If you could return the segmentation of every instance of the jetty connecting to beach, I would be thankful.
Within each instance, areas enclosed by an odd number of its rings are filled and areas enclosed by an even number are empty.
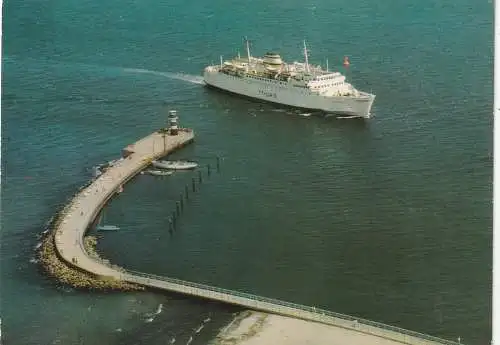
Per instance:
[[[329,325],[341,329],[347,342],[353,334],[362,333],[369,338],[369,343],[382,344],[387,345],[397,343],[416,345],[431,344],[455,345],[455,342],[375,322],[311,307],[201,284],[129,270],[115,266],[91,253],[85,240],[87,231],[109,199],[121,191],[125,184],[154,160],[165,156],[193,141],[195,134],[191,129],[178,128],[175,122],[168,128],[164,128],[130,145],[123,150],[121,159],[117,161],[91,183],[77,193],[53,221],[51,230],[45,241],[41,256],[44,264],[49,271],[65,283],[72,284],[79,282],[77,286],[90,288],[133,289],[149,287],[229,303],[260,311]]]

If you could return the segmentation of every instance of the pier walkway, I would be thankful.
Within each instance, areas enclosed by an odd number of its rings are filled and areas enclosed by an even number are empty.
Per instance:
[[[368,336],[372,336],[374,344],[391,345],[397,343],[416,345],[428,345],[435,344],[454,345],[458,343],[379,323],[310,307],[205,285],[118,268],[90,256],[84,247],[83,240],[87,230],[107,201],[116,194],[123,185],[149,164],[151,160],[167,155],[176,149],[194,140],[194,132],[181,129],[176,136],[166,135],[156,132],[128,147],[124,150],[126,158],[121,159],[108,169],[90,185],[79,193],[70,203],[61,216],[62,218],[57,227],[54,239],[56,249],[62,259],[75,268],[86,271],[98,277],[115,279],[154,288],[220,301],[270,313],[326,324],[341,329],[347,340],[354,333],[361,332]]]
[[[165,135],[165,137],[160,133],[156,132],[131,145],[124,149],[124,154],[128,156],[117,161],[100,176],[89,186],[81,191],[69,204],[55,234],[55,247],[62,258],[68,263],[78,268],[98,276],[122,279],[120,271],[96,260],[88,255],[84,247],[83,239],[88,228],[108,200],[115,195],[124,184],[138,173],[153,160],[166,155],[178,148],[194,140],[194,131],[180,130],[176,136]]]

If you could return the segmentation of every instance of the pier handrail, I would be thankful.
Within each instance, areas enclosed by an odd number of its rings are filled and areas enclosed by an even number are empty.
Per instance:
[[[125,269],[123,273],[139,277],[157,280],[179,285],[186,286],[207,291],[224,294],[231,298],[231,296],[242,297],[251,300],[288,308],[315,314],[318,316],[318,320],[327,321],[324,317],[339,319],[352,322],[358,324],[362,324],[379,328],[430,341],[448,345],[456,345],[460,343],[454,341],[443,339],[429,335],[381,323],[331,311],[319,308],[298,304],[276,299],[227,289],[178,279]],[[332,323],[336,324],[335,321],[330,319],[328,323]]]
[[[381,323],[314,307],[297,304],[280,300],[188,281],[126,269],[113,264],[108,260],[97,257],[94,251],[88,252],[84,238],[91,222],[95,220],[98,214],[106,202],[114,195],[117,190],[153,159],[169,152],[193,140],[193,133],[177,140],[172,139],[168,150],[164,148],[155,151],[155,139],[162,138],[155,132],[149,137],[150,142],[143,138],[134,144],[134,152],[114,164],[113,168],[129,169],[125,171],[120,171],[113,176],[110,169],[97,178],[82,187],[79,192],[87,196],[86,188],[91,187],[92,197],[91,201],[94,206],[90,211],[71,201],[61,213],[69,218],[58,220],[56,227],[55,234],[53,238],[56,249],[63,260],[78,268],[94,275],[93,279],[109,278],[121,281],[219,301],[238,305],[257,310],[335,326],[411,345],[459,345],[460,343]],[[100,180],[103,184],[91,185]],[[151,144],[154,153],[151,153],[149,144]],[[68,249],[64,254],[62,249]],[[114,180],[109,181],[112,176]]]

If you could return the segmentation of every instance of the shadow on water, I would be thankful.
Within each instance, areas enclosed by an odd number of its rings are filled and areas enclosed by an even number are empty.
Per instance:
[[[229,108],[237,109],[247,105],[249,111],[257,106],[261,108],[260,111],[265,111],[280,112],[297,117],[310,118],[308,117],[319,118],[329,121],[336,120],[343,120],[343,122],[349,125],[354,125],[359,128],[365,128],[369,120],[359,117],[345,115],[326,113],[322,111],[318,111],[309,109],[302,109],[285,105],[278,104],[271,102],[260,100],[243,95],[233,93],[228,91],[206,86],[204,88],[206,97],[217,106],[222,106]]]

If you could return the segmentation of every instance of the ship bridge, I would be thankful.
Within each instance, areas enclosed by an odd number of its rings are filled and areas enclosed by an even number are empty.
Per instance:
[[[334,72],[314,76],[311,80],[308,81],[307,85],[311,91],[321,94],[329,96],[340,95],[347,95],[355,93],[351,85],[345,81],[347,78],[338,72]]]
[[[339,87],[344,84],[345,84],[345,79],[347,78],[338,72],[334,72],[334,73],[325,74],[321,75],[317,75],[313,78],[308,83],[310,87]]]

